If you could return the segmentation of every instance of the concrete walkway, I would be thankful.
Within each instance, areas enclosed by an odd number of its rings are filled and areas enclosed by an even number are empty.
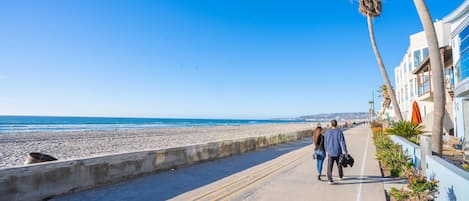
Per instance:
[[[335,185],[329,185],[324,181],[317,181],[316,161],[312,159],[311,154],[312,150],[311,139],[307,139],[241,155],[154,175],[137,179],[127,182],[60,197],[52,200],[187,200],[325,200],[380,201],[385,199],[383,185],[377,161],[374,156],[375,148],[371,141],[371,130],[363,126],[345,131],[349,152],[355,158],[355,164],[353,168],[344,168],[345,180],[337,181]],[[326,168],[326,162],[322,173],[325,174]],[[337,167],[334,172],[337,178]]]

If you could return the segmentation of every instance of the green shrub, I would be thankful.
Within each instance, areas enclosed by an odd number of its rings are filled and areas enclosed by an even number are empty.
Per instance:
[[[391,176],[399,176],[403,174],[405,165],[409,160],[409,156],[404,153],[401,145],[395,144],[392,141],[389,137],[385,135],[381,129],[373,129],[373,139],[377,150],[376,154],[376,158],[381,161],[382,165],[391,169]]]
[[[378,149],[378,153],[380,151],[385,151],[390,149],[393,144],[393,142],[387,137],[381,137],[383,138],[379,138],[375,141],[377,149]]]
[[[416,200],[422,200],[427,201],[432,200],[437,197],[438,191],[438,184],[437,186],[438,181],[434,180],[427,180],[426,177],[414,177],[409,179],[409,183],[407,187],[411,190],[412,194],[412,197],[416,198]]]
[[[373,139],[377,149],[376,157],[385,166],[391,169],[391,175],[408,178],[409,182],[406,189],[400,189],[392,188],[389,194],[397,201],[410,200],[428,201],[436,198],[438,191],[438,181],[434,180],[427,180],[425,177],[418,175],[413,166],[413,163],[409,161],[410,157],[404,152],[401,145],[395,144],[389,138],[386,134],[392,134],[404,137],[415,142],[419,134],[423,133],[423,126],[415,126],[409,122],[404,121],[395,123],[390,129],[387,129],[385,133],[380,129],[373,129]],[[469,170],[469,165],[464,167]]]
[[[438,194],[438,184],[437,186],[438,181],[434,180],[427,180],[425,177],[418,176],[409,178],[409,182],[407,186],[408,190],[401,188],[402,189],[391,188],[390,195],[392,197],[397,201],[410,200],[424,201],[428,201],[432,200],[436,198]]]
[[[397,188],[393,187],[391,189],[390,196],[394,198],[397,201],[404,201],[409,200],[410,196],[410,192],[403,189],[398,190]]]
[[[423,132],[423,126],[419,125],[414,125],[412,122],[408,121],[400,121],[395,123],[389,128],[385,130],[386,134],[388,134],[397,135],[405,138],[415,143],[417,143],[418,139],[418,135],[422,134]]]
[[[469,164],[464,164],[464,169],[469,172]]]
[[[414,167],[412,162],[406,162],[404,166],[403,167],[403,171],[402,171],[400,176],[406,178],[412,178],[417,176],[417,173]]]
[[[410,159],[408,155],[403,152],[402,147],[401,145],[395,144],[394,145],[391,141],[391,145],[389,147],[379,151],[377,154],[377,159],[381,161],[384,166],[391,168],[391,175],[394,176],[400,176],[404,169],[405,165],[409,160]]]

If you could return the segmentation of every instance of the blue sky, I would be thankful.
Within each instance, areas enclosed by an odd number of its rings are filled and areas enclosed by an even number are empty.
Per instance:
[[[131,1],[24,1],[0,1],[0,115],[126,116],[161,117],[250,118],[291,117],[308,114],[336,112],[352,112],[367,111],[370,94],[383,82],[369,41],[366,19],[357,12],[358,3],[345,0],[322,3],[326,1],[187,0]],[[375,20],[375,29],[378,45],[389,73],[393,78],[392,69],[399,63],[407,48],[410,34],[420,32],[422,28],[412,1],[388,1],[383,3],[383,15]],[[441,19],[461,4],[464,0],[451,0],[443,1],[431,0],[426,2],[434,19]]]

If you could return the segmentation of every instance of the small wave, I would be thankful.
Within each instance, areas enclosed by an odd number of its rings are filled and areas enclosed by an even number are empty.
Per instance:
[[[76,131],[110,130],[142,129],[151,128],[164,128],[187,127],[216,126],[235,126],[251,124],[289,123],[295,121],[269,120],[245,120],[223,119],[162,119],[124,118],[92,118],[70,117],[52,117],[48,118],[36,117],[10,117],[0,116],[0,133],[36,132],[53,132]]]

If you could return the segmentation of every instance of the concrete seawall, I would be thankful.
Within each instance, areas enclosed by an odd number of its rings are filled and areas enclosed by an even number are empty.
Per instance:
[[[8,168],[0,168],[0,201],[27,200],[40,200],[67,193],[79,191],[107,184],[119,182],[127,180],[131,178],[206,161],[218,159],[283,143],[298,140],[304,137],[311,136],[312,130],[306,130],[292,133],[274,135],[232,140],[165,149],[153,150],[111,155],[84,159],[53,162]]]

